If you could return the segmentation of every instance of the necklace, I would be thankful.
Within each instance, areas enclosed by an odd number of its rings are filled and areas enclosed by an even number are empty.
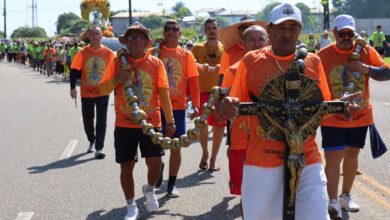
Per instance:
[[[284,73],[284,71],[277,59],[274,57],[274,60],[279,70],[279,73]],[[272,47],[270,49],[272,54],[276,55],[273,53]]]

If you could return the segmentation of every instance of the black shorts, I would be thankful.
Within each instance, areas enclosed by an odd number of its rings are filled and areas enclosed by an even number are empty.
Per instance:
[[[359,148],[363,148],[365,144],[366,137],[368,126],[359,127],[353,128],[343,128],[335,127],[321,126],[322,142],[322,146],[325,151],[344,150],[346,146],[351,147]]]
[[[150,136],[144,135],[141,128],[129,128],[115,127],[114,134],[114,142],[116,161],[118,163],[124,163],[129,161],[133,161],[138,162],[138,145],[139,143],[141,153],[141,157],[145,158],[146,157],[160,157],[165,154],[163,150],[160,145],[156,145],[152,143]],[[161,132],[158,128],[154,130]]]

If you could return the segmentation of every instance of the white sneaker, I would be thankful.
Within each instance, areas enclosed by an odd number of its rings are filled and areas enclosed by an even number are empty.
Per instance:
[[[104,159],[105,158],[105,154],[101,151],[103,150],[97,150],[95,153],[95,158],[98,159]]]
[[[146,200],[146,207],[149,212],[155,212],[159,208],[159,204],[158,202],[155,194],[154,191],[148,192],[146,192],[147,185],[144,185],[142,188],[142,190]]]
[[[88,148],[87,153],[92,153],[94,149],[94,145],[95,146],[92,142],[92,144],[90,144]]]
[[[340,194],[339,200],[341,207],[344,209],[348,212],[358,212],[359,210],[359,205],[354,202],[351,197],[350,194],[346,193],[345,193],[341,195]]]
[[[342,212],[341,207],[337,200],[335,199],[333,199],[329,201],[328,206],[328,212],[331,219],[335,219],[340,220],[342,219]]]
[[[180,194],[176,186],[170,186],[169,188],[168,186],[167,195],[169,198],[176,198],[180,197]]]
[[[124,220],[136,220],[138,218],[139,212],[139,211],[136,204],[128,204],[127,207],[127,214],[124,218]]]

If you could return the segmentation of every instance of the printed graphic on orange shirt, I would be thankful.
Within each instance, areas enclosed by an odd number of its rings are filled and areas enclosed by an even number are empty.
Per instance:
[[[92,57],[87,61],[85,66],[86,74],[86,81],[87,85],[93,86],[98,84],[102,78],[102,76],[106,68],[106,63],[102,58],[98,57]]]
[[[181,63],[174,59],[169,58],[165,58],[162,60],[165,65],[166,70],[168,78],[169,85],[170,91],[170,95],[182,95],[180,90],[178,86],[179,86],[181,78],[181,75],[183,68],[181,64]]]
[[[332,91],[331,92],[333,97],[339,98],[344,96],[350,94],[361,91],[364,95],[366,89],[364,80],[363,76],[359,73],[357,72],[353,72],[349,71],[347,65],[340,65],[336,67],[331,71],[330,78],[332,87]]]
[[[136,70],[138,71],[136,74],[132,73],[133,81],[133,89],[136,96],[137,96],[139,100],[139,104],[140,108],[146,111],[147,111],[147,107],[149,104],[151,96],[152,98],[153,85],[151,76],[147,73],[140,70]],[[126,101],[128,99],[128,95],[124,88],[123,89],[123,93],[125,97]]]

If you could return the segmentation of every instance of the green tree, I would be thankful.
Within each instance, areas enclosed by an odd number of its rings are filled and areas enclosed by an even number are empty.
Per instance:
[[[59,16],[56,23],[57,26],[56,31],[57,29],[57,33],[59,33],[63,32],[63,29],[68,29],[72,26],[71,25],[75,23],[75,21],[78,21],[83,20],[80,17],[72,12],[68,12],[70,13],[64,13],[60,15]]]
[[[317,26],[321,26],[321,24],[319,23],[317,23],[317,21],[315,18],[315,16],[311,15],[310,9],[306,4],[299,2],[301,3],[297,3],[295,6],[300,9],[302,18],[302,22],[304,23],[304,27],[303,32],[317,32],[322,30],[320,29],[318,30]]]
[[[4,32],[0,31],[0,38],[4,38]]]
[[[272,9],[276,6],[280,5],[282,3],[278,2],[274,2],[274,3],[269,4],[264,7],[264,9],[257,14],[256,13],[256,18],[259,20],[263,20],[267,21],[270,13]]]
[[[390,16],[389,12],[390,10],[390,1],[386,0],[378,0],[374,1],[364,0],[333,0],[332,2],[334,6],[338,9],[337,13],[340,14],[348,14],[356,18],[389,18]]]
[[[88,27],[89,23],[82,20],[74,20],[70,22],[68,27],[64,28],[63,28],[59,34],[64,35],[75,34],[80,31],[80,30],[85,29]]]
[[[174,12],[173,16],[176,18],[181,19],[186,16],[191,16],[192,14],[192,13],[189,8],[185,7],[185,4],[182,2],[177,2],[172,8],[173,12]]]
[[[144,26],[150,29],[154,29],[162,27],[164,24],[164,19],[162,17],[154,15],[150,15],[150,16],[144,18],[143,17],[142,22]]]
[[[31,27],[23,26],[14,30],[12,34],[11,33],[11,38],[47,38],[47,35],[44,29],[40,27]]]

